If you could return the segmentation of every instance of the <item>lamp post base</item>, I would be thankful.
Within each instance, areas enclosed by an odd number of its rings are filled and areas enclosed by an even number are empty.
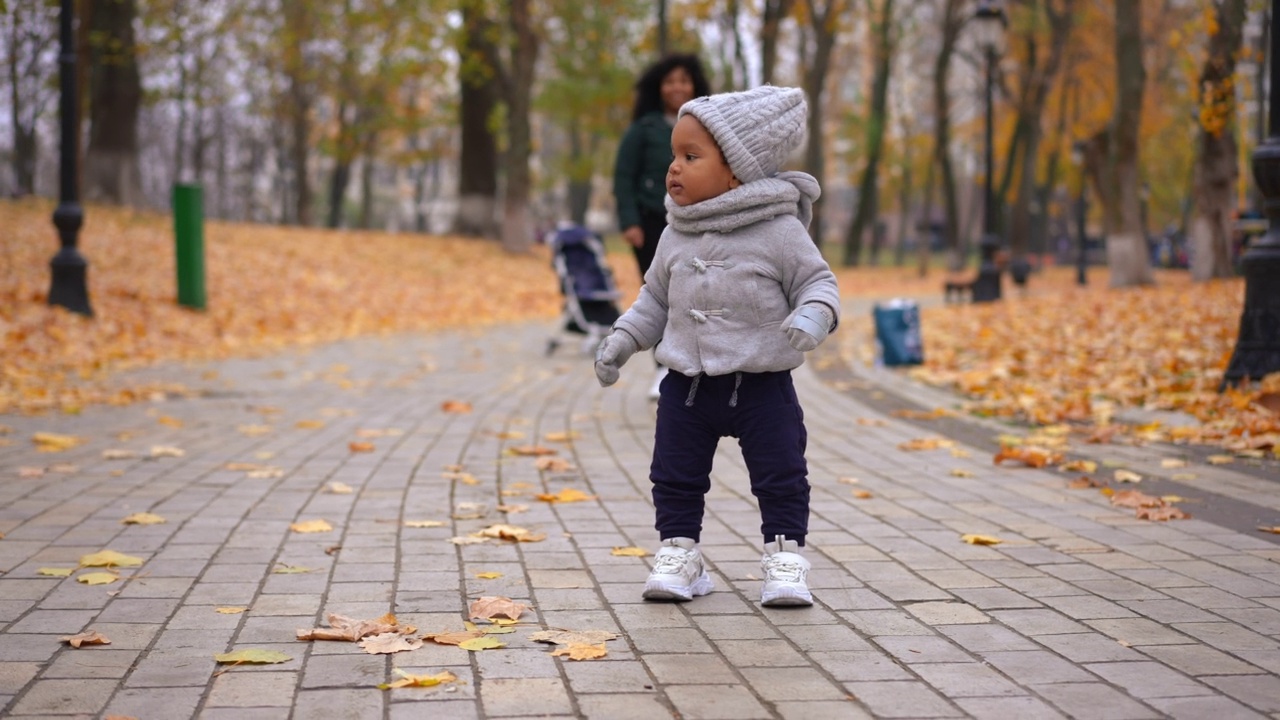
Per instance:
[[[1246,280],[1245,303],[1241,315],[1239,333],[1233,353],[1224,377],[1223,385],[1236,385],[1245,381],[1257,381],[1269,374],[1280,372],[1280,243],[1272,242],[1280,230],[1274,227],[1247,252],[1241,262]]]
[[[977,276],[972,287],[972,299],[974,303],[996,301],[1002,298],[1001,278],[1001,271],[995,261],[995,255],[1000,243],[998,238],[988,233],[981,239],[981,260]]]
[[[63,307],[78,314],[92,316],[87,285],[87,261],[76,249],[76,238],[83,221],[83,210],[74,202],[62,202],[54,212],[53,221],[60,235],[61,247],[50,262],[52,277],[48,300],[49,304]]]

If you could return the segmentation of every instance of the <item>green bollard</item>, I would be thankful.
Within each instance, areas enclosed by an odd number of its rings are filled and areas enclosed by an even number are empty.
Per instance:
[[[202,310],[206,308],[202,197],[202,187],[197,184],[175,184],[173,191],[173,208],[176,254],[177,296],[179,304],[190,308]]]

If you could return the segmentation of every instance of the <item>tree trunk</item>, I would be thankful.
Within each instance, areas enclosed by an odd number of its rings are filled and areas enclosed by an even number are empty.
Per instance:
[[[570,222],[580,225],[585,225],[592,190],[591,177],[580,177],[576,170],[581,164],[584,152],[579,118],[575,117],[570,119],[568,131],[570,142],[570,166],[575,170],[570,172],[567,189]]]
[[[1198,135],[1198,151],[1195,163],[1195,212],[1190,227],[1191,277],[1198,281],[1233,276],[1231,260],[1232,219],[1236,204],[1234,190],[1238,175],[1237,162],[1235,84],[1236,59],[1239,54],[1247,9],[1245,0],[1219,0],[1215,9],[1217,32],[1210,38],[1208,54],[1200,73],[1201,107]]]
[[[464,59],[459,68],[461,90],[460,96],[461,146],[459,156],[459,195],[454,227],[455,233],[483,237],[496,237],[496,211],[498,152],[492,124],[494,113],[500,98],[498,75],[500,67],[494,40],[495,24],[486,16],[478,1],[463,2],[460,52]]]
[[[505,190],[502,235],[502,245],[506,251],[514,253],[527,252],[532,245],[534,233],[529,207],[532,180],[529,162],[532,150],[531,115],[533,77],[539,46],[539,39],[532,14],[532,0],[511,0],[509,6],[509,20],[512,33],[511,62],[508,68],[506,88],[508,115],[507,181]]]
[[[361,203],[359,221],[359,226],[363,229],[370,229],[373,224],[375,202],[374,179],[376,165],[377,131],[368,131],[366,136],[362,158],[361,189]]]
[[[804,86],[809,104],[807,145],[805,155],[805,170],[816,178],[820,187],[825,183],[825,146],[823,130],[825,88],[832,52],[835,44],[838,21],[844,10],[842,0],[828,0],[820,4],[813,0],[807,0],[813,34],[814,50],[804,74]],[[821,196],[813,205],[809,233],[815,244],[821,249],[824,243],[823,200]]]
[[[13,194],[18,197],[34,193],[38,150],[37,124],[47,105],[56,94],[48,79],[50,72],[57,72],[47,60],[49,46],[58,38],[56,16],[46,3],[29,0],[10,2],[8,14],[7,72],[10,85],[10,121],[13,131],[11,166],[14,177]]]
[[[98,0],[92,7],[87,27],[91,45],[92,65],[90,72],[89,141],[85,157],[83,179],[85,200],[139,206],[142,202],[137,133],[137,122],[142,100],[142,87],[137,63],[133,24],[136,14],[135,0]]]
[[[1115,6],[1117,86],[1116,112],[1112,127],[1112,173],[1110,179],[1111,192],[1116,201],[1111,206],[1114,214],[1109,225],[1114,229],[1107,239],[1107,255],[1111,288],[1150,284],[1153,280],[1145,234],[1141,224],[1141,203],[1139,195],[1139,131],[1145,80],[1142,52],[1141,2],[1117,2]]]
[[[1048,54],[1043,63],[1028,63],[1030,70],[1025,78],[1024,91],[1018,106],[1019,120],[1024,132],[1018,175],[1018,191],[1013,207],[1009,234],[1011,253],[1014,259],[1021,259],[1027,254],[1034,231],[1031,207],[1036,197],[1039,150],[1043,134],[1042,117],[1048,96],[1061,66],[1067,41],[1070,35],[1074,11],[1074,0],[1063,0],[1059,11],[1054,0],[1045,0],[1043,11],[1047,16],[1050,33]],[[1036,14],[1031,27],[1038,29],[1043,25],[1039,17],[1042,9],[1038,2],[1032,4],[1031,11]],[[1036,44],[1029,38],[1029,52],[1036,54]]]
[[[794,4],[795,0],[765,0],[764,4],[761,31],[761,50],[762,84],[769,84],[773,82],[777,58],[777,43],[782,21],[789,15]]]
[[[877,176],[887,118],[887,96],[893,52],[893,0],[882,0],[880,16],[874,21],[873,30],[875,37],[875,65],[867,139],[867,159],[860,184],[856,210],[845,237],[843,263],[847,266],[856,266],[860,259],[864,230],[876,220],[878,200],[877,192],[878,180]]]
[[[944,214],[942,230],[943,242],[949,253],[949,266],[952,271],[957,271],[962,267],[963,259],[959,244],[959,201],[950,149],[951,118],[948,85],[948,74],[957,39],[964,22],[960,12],[963,0],[947,0],[943,12],[940,50],[934,64],[933,97],[935,125],[933,150],[942,196]]]
[[[312,22],[307,3],[296,3],[288,2],[283,4],[285,25],[284,41],[285,71],[288,82],[290,144],[289,158],[293,180],[294,222],[304,226],[311,225],[312,197],[309,172],[309,162],[311,142],[311,108],[313,100],[310,78],[311,71],[304,53],[304,47],[312,35]]]

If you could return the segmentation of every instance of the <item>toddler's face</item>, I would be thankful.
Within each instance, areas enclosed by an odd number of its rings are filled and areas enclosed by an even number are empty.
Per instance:
[[[685,115],[676,124],[672,132],[672,147],[673,159],[669,167],[666,178],[667,191],[677,205],[685,206],[713,198],[741,185],[727,164],[715,140],[697,119],[691,115]]]

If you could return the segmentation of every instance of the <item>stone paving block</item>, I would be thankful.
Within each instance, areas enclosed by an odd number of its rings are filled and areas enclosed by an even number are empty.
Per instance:
[[[205,689],[203,685],[199,687],[151,688],[127,688],[119,691],[111,699],[103,713],[104,716],[118,716],[140,718],[170,718],[174,719],[194,717],[197,706],[204,693]]]
[[[1088,682],[1093,680],[1093,676],[1057,654],[1041,650],[1034,651],[983,652],[982,658],[1021,685],[1075,682]]]
[[[885,598],[873,590],[860,588],[851,588],[847,589],[824,589],[817,596],[821,603],[833,610],[839,611],[846,610],[889,610],[895,608],[895,604]]]
[[[719,657],[702,654],[673,654],[652,653],[642,655],[640,659],[661,685],[697,684],[731,684],[740,681],[733,669]]]
[[[582,717],[601,720],[649,720],[656,717],[666,717],[671,712],[653,694],[619,693],[606,695],[590,694],[577,697],[578,707]]]
[[[280,720],[282,712],[280,708],[272,707],[251,708],[233,707],[211,707],[206,705],[198,716],[200,720]]]
[[[60,653],[45,671],[42,677],[54,679],[65,678],[123,678],[131,669],[140,654],[139,650],[129,650],[113,649],[114,643],[110,646],[92,646]]]
[[[320,607],[321,599],[319,595],[283,595],[263,594],[256,597],[250,607],[250,611],[253,616],[315,616]]]
[[[905,609],[925,624],[930,626],[987,623],[991,621],[990,616],[965,603],[953,602],[923,602],[905,605]]]
[[[634,660],[599,662],[576,662],[567,660],[561,662],[561,667],[569,682],[571,691],[576,695],[595,693],[609,693],[630,694],[652,692],[654,681],[640,660]]]
[[[778,625],[777,629],[802,652],[807,653],[822,651],[869,651],[873,649],[869,642],[858,635],[852,629],[831,623],[813,625]]]
[[[1209,610],[1236,608],[1255,608],[1260,607],[1259,603],[1214,587],[1178,587],[1163,589],[1164,594],[1174,597],[1200,609]]]
[[[928,636],[879,636],[871,639],[887,652],[901,662],[911,665],[919,663],[967,662],[973,659],[970,655],[944,638],[934,635]]]
[[[164,622],[172,614],[179,604],[179,599],[173,598],[138,599],[127,599],[115,598],[97,617],[95,622],[120,623],[139,623],[143,624]]]
[[[1280,712],[1280,677],[1273,675],[1242,675],[1211,677],[1203,678],[1204,682],[1223,692],[1228,696],[1257,710],[1268,713]]]
[[[140,598],[182,598],[194,582],[194,578],[154,578],[146,577],[131,580],[120,592],[116,597],[117,600]]]
[[[788,643],[782,640],[720,640],[712,642],[716,648],[734,667],[790,667],[805,666],[810,663]]]
[[[1251,674],[1264,672],[1262,668],[1203,645],[1189,645],[1157,645],[1137,647],[1140,651],[1166,665],[1193,676]]]
[[[1139,654],[1113,639],[1097,633],[1083,633],[1079,634],[1068,634],[1037,636],[1036,640],[1075,663],[1122,661],[1137,661],[1143,659]]]
[[[321,718],[337,720],[381,720],[384,716],[384,698],[380,695],[372,695],[368,689],[306,689],[298,691],[293,710],[293,716],[300,718]]]
[[[42,663],[32,662],[0,662],[0,695],[13,695],[17,693],[40,672],[43,667]],[[1,710],[4,705],[0,705]]]
[[[233,671],[217,676],[213,680],[206,705],[211,708],[226,707],[243,708],[266,707],[287,707],[292,706],[299,676],[296,672],[278,671],[254,672],[237,672]]]
[[[892,682],[849,682],[844,685],[856,699],[867,707],[875,718],[919,718],[962,717],[964,713],[923,683],[916,681],[896,681]]]
[[[998,582],[980,573],[967,569],[947,569],[943,570],[920,570],[920,575],[926,580],[936,586],[943,589],[999,587]]]
[[[1076,717],[1086,717],[1098,720],[1144,720],[1161,717],[1159,712],[1132,699],[1111,687],[1100,683],[1069,683],[1067,684],[1037,685],[1031,688],[1069,716]]]
[[[1183,644],[1191,640],[1187,636],[1172,630],[1165,626],[1143,618],[1131,618],[1127,619],[1110,619],[1086,620],[1085,624],[1129,646],[1138,645]]]
[[[776,639],[780,636],[764,619],[751,615],[710,615],[693,617],[694,625],[702,631],[706,637],[714,641],[721,640]]]
[[[36,634],[53,634],[70,635],[78,633],[98,614],[92,611],[70,610],[37,610],[29,613],[15,623],[6,628],[6,634],[12,633],[21,634],[29,633]]]
[[[679,627],[667,628],[660,627],[640,628],[626,628],[626,620],[621,618],[629,638],[639,652],[646,653],[669,653],[673,652],[688,653],[703,653],[712,652],[711,646],[697,630]]]
[[[486,717],[514,717],[528,714],[531,708],[536,708],[540,715],[571,714],[572,709],[569,697],[560,679],[556,678],[502,678],[485,680],[480,684],[479,693]]]
[[[1197,696],[1193,697],[1167,698],[1152,698],[1146,701],[1164,715],[1175,720],[1203,720],[1207,718],[1229,718],[1233,720],[1259,720],[1268,717],[1251,710],[1244,705],[1230,698],[1219,696]]]
[[[958,588],[953,590],[953,594],[960,599],[981,610],[987,611],[1007,609],[1039,608],[1043,605],[1038,601],[1007,588]]]
[[[21,662],[28,661],[43,662],[47,660],[67,644],[58,640],[59,635],[27,635],[5,632],[4,637],[4,642],[0,644],[0,662]]]
[[[998,621],[1025,635],[1038,637],[1044,635],[1079,633],[1087,631],[1087,627],[1071,620],[1054,610],[998,610],[992,612],[992,616]]]
[[[407,699],[401,702],[392,702],[390,710],[390,720],[420,720],[425,717],[449,718],[451,720],[480,720],[479,709],[474,701],[424,699],[420,697],[415,699]]]
[[[1107,682],[1125,689],[1130,695],[1140,699],[1159,697],[1176,697],[1212,694],[1212,689],[1176,671],[1157,663],[1149,662],[1122,662],[1087,664],[1082,667],[1094,673]]]
[[[1216,648],[1227,651],[1262,650],[1272,650],[1280,648],[1280,641],[1259,634],[1233,623],[1222,622],[1218,623],[1174,623],[1170,627],[1194,637]]]
[[[840,614],[860,632],[868,636],[891,635],[932,635],[933,631],[902,610],[844,612]]]
[[[480,678],[487,680],[495,678],[558,678],[561,673],[555,657],[551,657],[552,646],[546,645],[535,648],[521,648],[510,645],[499,652],[482,652],[474,654],[474,662],[478,669]],[[505,636],[494,636],[501,640]]]
[[[1272,636],[1280,635],[1280,611],[1270,608],[1244,608],[1242,609],[1222,609],[1218,611],[1220,615],[1224,616],[1249,628],[1255,632]]]
[[[1081,620],[1103,618],[1129,618],[1136,617],[1136,613],[1119,604],[1091,595],[1070,595],[1062,596],[1042,597],[1041,602],[1072,619]]]
[[[1021,635],[997,624],[972,624],[970,625],[947,625],[937,627],[938,631],[969,652],[976,653],[999,651],[1035,650],[1041,647]]]
[[[214,628],[205,630],[197,629],[175,628],[167,625],[156,639],[152,649],[164,651],[174,654],[194,654],[219,653],[225,650],[235,633],[235,627]],[[207,612],[214,613],[210,607]]]
[[[31,609],[36,606],[36,601],[10,600],[12,601],[0,601],[0,623],[7,623],[16,620]]]
[[[954,700],[968,715],[976,720],[1007,720],[1013,718],[1020,720],[1060,720],[1066,718],[1042,700],[1025,695],[1009,697],[962,697]]]
[[[14,716],[28,714],[40,716],[55,715],[96,714],[104,708],[116,687],[116,681],[108,679],[79,679],[75,680],[39,680],[29,686],[25,693],[12,708]]]
[[[917,673],[931,686],[948,698],[973,697],[1014,696],[1025,694],[1022,689],[981,662],[921,664],[911,668]]]
[[[774,717],[763,705],[743,686],[702,685],[683,685],[666,688],[667,695],[680,717],[689,720],[754,720]]]
[[[786,668],[745,668],[741,671],[749,686],[766,702],[825,700],[840,700],[846,697],[845,689],[834,684],[815,669],[808,667],[790,667]]]
[[[872,716],[859,704],[850,698],[843,701],[791,701],[775,703],[774,707],[779,716],[785,720],[871,720]]]

